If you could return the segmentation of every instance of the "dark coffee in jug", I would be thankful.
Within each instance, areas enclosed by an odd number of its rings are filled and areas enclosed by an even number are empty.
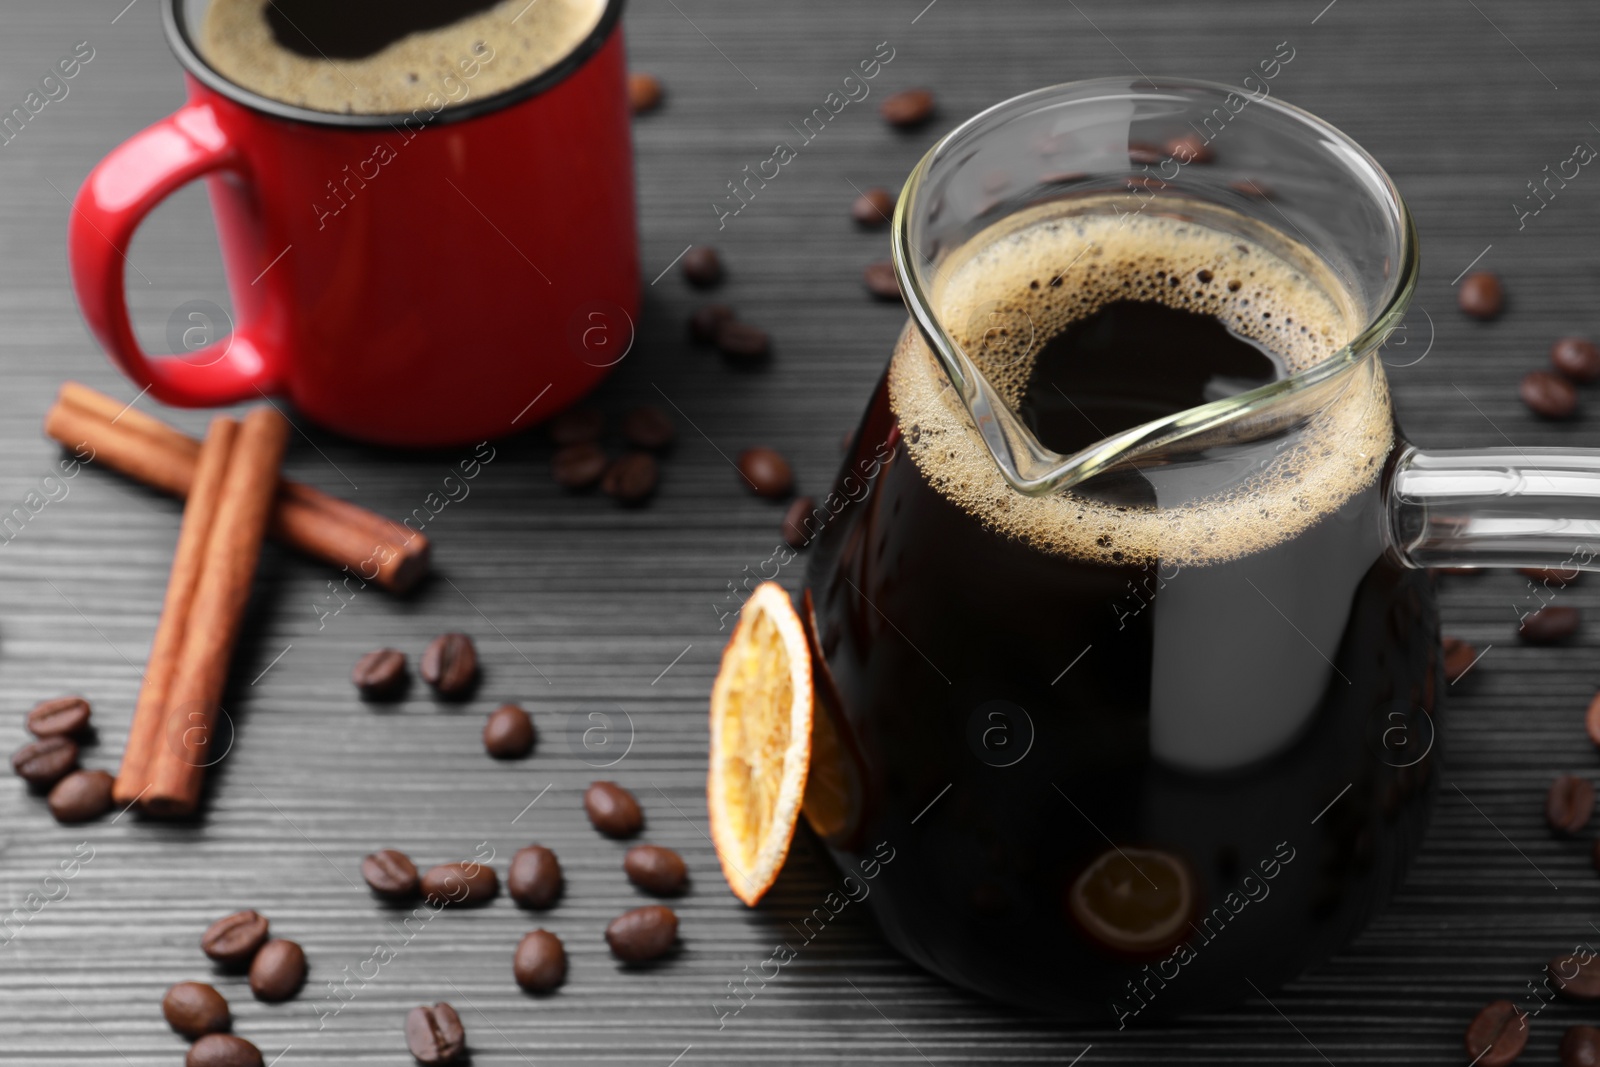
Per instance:
[[[1374,356],[1351,368],[1316,411],[1249,438],[1148,453],[1070,490],[1028,497],[1006,483],[940,364],[914,329],[905,331],[844,469],[865,485],[817,534],[808,578],[807,619],[818,654],[818,727],[807,813],[843,863],[887,840],[897,851],[868,900],[887,936],[907,955],[959,985],[1056,1014],[1128,1024],[1237,1000],[1287,979],[1343,942],[1393,890],[1421,834],[1433,755],[1437,625],[1423,572],[1404,567],[1385,546],[1384,474],[1397,444],[1386,383]],[[1189,217],[1098,213],[1091,202],[1034,208],[980,233],[940,263],[931,303],[993,387],[1046,447],[1066,455],[1127,429],[1281,380],[1330,358],[1366,324],[1331,272],[1289,238],[1252,239]]]

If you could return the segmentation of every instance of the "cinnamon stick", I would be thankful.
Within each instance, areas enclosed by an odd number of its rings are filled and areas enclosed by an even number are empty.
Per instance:
[[[149,762],[150,783],[141,805],[158,815],[188,815],[197,808],[226,678],[278,486],[278,470],[287,441],[288,423],[271,407],[253,409],[243,420],[232,448],[202,558],[167,696],[162,742],[156,746]]]
[[[223,482],[238,429],[237,421],[220,415],[212,420],[203,445],[198,449],[197,466],[186,506],[162,611],[146,667],[123,758],[113,789],[113,799],[119,806],[139,801],[150,785],[150,765],[153,754],[162,743],[169,692],[209,537],[213,526]]]
[[[147,436],[171,451],[192,457],[198,455],[201,443],[173,427],[129,404],[123,404],[114,398],[75,381],[69,380],[63,383],[58,393],[58,402],[72,405],[97,416],[104,421]]]
[[[414,587],[428,572],[430,549],[427,537],[389,519],[299,483],[280,480],[269,529],[273,538],[397,593]],[[71,449],[85,444],[93,450],[95,460],[162,491],[181,497],[190,493],[201,443],[156,418],[75,382],[66,382],[45,420],[46,434]]]

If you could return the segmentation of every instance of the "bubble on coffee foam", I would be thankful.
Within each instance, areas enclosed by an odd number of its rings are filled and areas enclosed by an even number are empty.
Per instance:
[[[1333,354],[1364,325],[1359,312],[1330,277],[1319,284],[1303,270],[1261,246],[1196,222],[1158,215],[1083,214],[1052,219],[1041,209],[980,235],[946,261],[934,285],[933,301],[940,321],[961,330],[984,330],[982,324],[1026,315],[1032,329],[986,329],[981,337],[955,336],[1006,403],[1015,406],[1026,391],[1037,349],[1067,326],[1118,300],[1144,300],[1210,315],[1276,354],[1293,374]],[[889,376],[890,401],[912,460],[934,488],[985,525],[1047,551],[1098,562],[1202,565],[1237,558],[1277,545],[1307,529],[1373,483],[1392,444],[1392,420],[1386,381],[1371,361],[1354,369],[1338,398],[1290,436],[1281,451],[1256,473],[1211,496],[1168,507],[1111,504],[1070,490],[1039,497],[1019,493],[1006,483],[936,357],[910,324],[896,349]]]
[[[438,28],[415,32],[366,57],[330,59],[293,52],[277,42],[265,13],[271,0],[213,0],[206,13],[200,36],[200,54],[224,77],[262,96],[318,111],[355,114],[401,114],[424,108],[423,117],[443,108],[485,98],[534,78],[569,54],[598,24],[605,0],[507,0]]]

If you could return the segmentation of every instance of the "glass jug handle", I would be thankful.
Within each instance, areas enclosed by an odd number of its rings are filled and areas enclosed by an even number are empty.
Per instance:
[[[1600,451],[1516,447],[1428,451],[1408,446],[1396,462],[1390,481],[1389,512],[1393,542],[1403,558],[1413,566],[1536,567],[1563,570],[1600,570]]]

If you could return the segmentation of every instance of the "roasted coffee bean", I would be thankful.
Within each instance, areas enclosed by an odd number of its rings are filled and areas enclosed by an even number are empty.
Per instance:
[[[516,903],[525,907],[543,909],[554,903],[561,893],[563,885],[563,873],[556,854],[545,846],[531,845],[518,850],[513,856],[508,873],[507,884],[509,894]]]
[[[1583,383],[1600,378],[1600,348],[1587,338],[1571,336],[1561,338],[1553,343],[1550,352],[1552,365],[1570,380]]]
[[[1129,163],[1135,166],[1154,166],[1161,163],[1167,158],[1167,154],[1160,148],[1152,144],[1140,142],[1129,143],[1127,151]]]
[[[79,735],[88,727],[91,716],[91,707],[83,697],[68,696],[41,701],[27,715],[26,728],[38,738]]]
[[[1556,589],[1564,588],[1575,583],[1582,573],[1577,567],[1557,568],[1518,568],[1518,572],[1527,578],[1532,582]]]
[[[561,985],[567,974],[567,961],[563,944],[557,936],[543,929],[538,929],[525,935],[516,948],[513,960],[513,972],[515,980],[520,987],[531,992],[548,992]]]
[[[1198,133],[1190,132],[1174,138],[1166,143],[1165,152],[1179,163],[1184,165],[1193,164],[1207,165],[1213,162],[1216,154],[1205,138]]]
[[[934,114],[935,104],[933,94],[927,88],[913,88],[889,95],[880,103],[880,114],[889,124],[898,128],[907,129],[918,126],[927,121]]]
[[[52,786],[77,766],[79,753],[78,745],[70,738],[58,736],[39,739],[24,746],[12,755],[12,764],[14,772],[34,787],[41,788]]]
[[[677,938],[678,918],[672,910],[660,905],[650,905],[629,911],[612,920],[605,930],[605,938],[613,954],[619,959],[629,963],[646,962],[660,957],[672,948]]]
[[[404,653],[392,648],[382,648],[367,653],[358,660],[351,673],[351,681],[357,687],[360,698],[367,701],[386,701],[396,699],[404,693],[408,682],[407,659]]]
[[[77,770],[62,778],[49,792],[47,802],[50,812],[57,821],[66,824],[88,822],[103,815],[113,807],[112,792],[115,778],[105,770]]]
[[[483,731],[483,742],[489,755],[498,759],[516,759],[528,755],[534,747],[536,736],[535,728],[531,718],[525,710],[516,704],[507,703],[500,706],[488,716]]]
[[[659,484],[659,467],[654,457],[648,453],[635,451],[624,455],[610,465],[602,477],[601,488],[608,495],[625,504],[637,504],[646,500],[654,494]]]
[[[257,952],[249,969],[249,986],[258,999],[269,1002],[285,1001],[295,995],[303,985],[307,972],[305,952],[297,942],[276,938],[268,941]]]
[[[774,449],[763,447],[749,448],[740,454],[737,465],[751,491],[760,496],[771,499],[783,499],[792,492],[794,485],[792,470],[784,457]]]
[[[584,795],[584,806],[589,819],[596,829],[607,836],[622,838],[634,835],[643,827],[643,817],[641,808],[632,793],[611,781],[596,781],[591,784]]]
[[[1586,730],[1591,742],[1600,748],[1600,690],[1597,690],[1588,707],[1586,715]]]
[[[420,665],[421,676],[441,697],[457,699],[467,696],[475,685],[478,675],[478,661],[474,643],[467,634],[452,632],[443,634],[433,640],[423,654]]]
[[[771,343],[767,332],[755,326],[731,318],[723,321],[716,328],[715,341],[717,348],[724,356],[739,363],[752,363],[763,359],[769,355]]]
[[[486,864],[473,861],[443,864],[432,868],[423,875],[420,883],[424,896],[439,906],[446,904],[472,906],[487,903],[498,893],[499,879],[495,871]]]
[[[1579,1000],[1600,1000],[1600,958],[1586,951],[1582,956],[1569,954],[1553,958],[1548,965],[1548,971],[1557,990],[1567,996]]]
[[[863,270],[863,282],[868,291],[877,299],[887,301],[900,301],[902,297],[901,292],[892,261],[882,260],[870,264]]]
[[[235,967],[248,963],[268,938],[269,921],[254,910],[244,910],[215,921],[201,936],[200,947],[205,954],[218,963]]]
[[[671,849],[652,845],[639,845],[629,849],[624,858],[623,869],[629,881],[648,892],[658,895],[674,895],[682,892],[687,880],[687,868],[681,856]]]
[[[1586,778],[1574,775],[1561,775],[1554,780],[1547,794],[1545,809],[1547,822],[1552,829],[1560,833],[1575,834],[1582,830],[1589,822],[1593,812],[1595,797],[1595,786]]]
[[[547,432],[551,442],[559,448],[580,444],[591,444],[600,440],[605,428],[605,417],[601,411],[591,408],[571,408],[553,417],[547,424]]]
[[[432,1006],[421,1006],[411,1009],[404,1024],[409,1051],[419,1063],[431,1066],[453,1063],[461,1057],[466,1047],[465,1031],[458,1015],[448,1003],[441,1002]]]
[[[224,997],[212,986],[200,982],[187,981],[175,984],[168,989],[162,1000],[162,1013],[172,1029],[185,1037],[194,1038],[227,1030],[231,1022],[229,1007]]]
[[[1042,131],[1030,139],[1030,146],[1038,156],[1046,158],[1057,155],[1071,145],[1075,139],[1069,134],[1059,131],[1046,132]]]
[[[1040,176],[1037,180],[1039,185],[1066,184],[1072,184],[1090,177],[1085,171],[1061,170],[1048,172]]]
[[[1493,273],[1480,271],[1469,274],[1460,283],[1458,302],[1460,309],[1469,316],[1482,320],[1492,320],[1502,312],[1504,304],[1504,291],[1499,277]]]
[[[419,874],[412,860],[403,852],[392,849],[383,849],[366,856],[362,861],[361,872],[365,881],[374,892],[381,896],[393,899],[408,899],[418,894],[420,883]]]
[[[185,1067],[263,1067],[263,1058],[258,1048],[249,1041],[230,1034],[208,1034],[198,1039],[190,1048],[185,1059]]]
[[[711,343],[715,341],[719,327],[726,321],[732,320],[735,316],[733,309],[724,304],[708,304],[696,309],[689,318],[689,332],[692,339],[702,343]]]
[[[685,252],[680,261],[682,273],[689,283],[698,288],[708,288],[719,283],[724,278],[724,270],[719,255],[714,247],[706,245],[692,247]]]
[[[1535,370],[1529,372],[1523,377],[1519,386],[1519,395],[1526,406],[1536,414],[1547,419],[1568,419],[1576,412],[1578,404],[1576,389],[1568,379],[1551,371]]]
[[[865,228],[877,228],[890,224],[897,200],[890,191],[881,187],[873,187],[862,192],[854,202],[851,211],[852,217],[857,224]]]
[[[661,82],[654,75],[640,71],[629,72],[627,81],[628,93],[631,109],[634,114],[646,113],[655,109],[661,104],[664,94]]]
[[[1474,1018],[1467,1028],[1465,1036],[1465,1049],[1467,1057],[1477,1067],[1507,1067],[1520,1055],[1528,1040],[1527,1017],[1508,1000],[1501,999],[1486,1005]]]
[[[625,439],[635,446],[651,450],[661,450],[672,444],[675,438],[675,426],[669,415],[658,406],[643,405],[630,409],[622,418],[622,429]]]
[[[601,447],[593,443],[580,443],[560,448],[552,457],[552,473],[555,481],[559,486],[571,490],[585,489],[591,487],[601,479],[610,461]]]
[[[1520,633],[1524,641],[1534,644],[1552,644],[1568,639],[1576,633],[1580,625],[1581,617],[1578,609],[1570,606],[1549,605],[1526,616],[1520,625]]]
[[[549,436],[554,445],[561,446],[595,442],[601,437],[604,427],[604,416],[599,410],[588,408],[575,408],[563,412],[552,419],[548,425]]]
[[[1478,653],[1473,646],[1457,638],[1446,636],[1442,640],[1444,674],[1447,681],[1452,684],[1464,675],[1476,660]]]
[[[1571,1026],[1565,1031],[1559,1047],[1559,1062],[1562,1067],[1600,1067],[1600,1029],[1583,1025]]]
[[[782,537],[791,548],[800,549],[806,547],[816,530],[814,513],[816,509],[814,500],[808,496],[801,496],[794,500],[785,515],[782,525]],[[806,520],[811,520],[813,524],[812,528],[808,528]]]

